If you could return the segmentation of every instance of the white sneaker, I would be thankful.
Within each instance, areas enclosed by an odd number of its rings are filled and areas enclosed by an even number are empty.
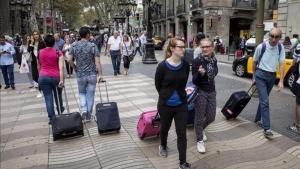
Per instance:
[[[206,152],[205,145],[204,141],[198,141],[197,144],[197,151],[200,153],[205,153]]]
[[[41,92],[37,94],[36,98],[40,98],[44,96],[43,95]]]
[[[207,141],[207,137],[204,131],[203,132],[203,141],[206,142]]]

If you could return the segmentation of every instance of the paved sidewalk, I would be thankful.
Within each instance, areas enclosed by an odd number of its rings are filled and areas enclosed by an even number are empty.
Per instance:
[[[36,89],[27,89],[28,84],[17,84],[17,91],[0,89],[1,101],[1,169],[18,169],[22,168],[29,169],[76,169],[80,168],[84,169],[115,168],[145,169],[149,168],[166,169],[178,168],[178,157],[174,125],[169,133],[168,144],[170,150],[169,157],[165,159],[158,156],[159,139],[155,137],[141,141],[136,135],[136,126],[140,113],[143,111],[156,109],[157,93],[154,86],[154,80],[142,74],[131,74],[127,76],[120,76],[116,77],[110,76],[105,77],[108,83],[110,100],[118,102],[122,126],[120,133],[107,135],[98,135],[95,121],[85,125],[84,137],[72,138],[53,142],[50,128],[47,123],[47,117],[43,98],[36,98]],[[188,143],[187,158],[193,168],[202,169],[215,168],[213,169],[262,168],[279,169],[283,168],[300,169],[300,144],[276,132],[274,140],[268,140],[263,137],[261,129],[251,122],[241,118],[234,120],[226,121],[218,109],[216,121],[206,129],[208,138],[206,155],[197,153],[195,145],[195,136],[193,128],[188,128]],[[66,88],[71,111],[78,111],[78,92],[76,79],[66,79]],[[100,103],[99,92],[97,89],[94,103]],[[109,64],[109,59],[104,59],[103,64]],[[102,95],[106,94],[103,89]]]

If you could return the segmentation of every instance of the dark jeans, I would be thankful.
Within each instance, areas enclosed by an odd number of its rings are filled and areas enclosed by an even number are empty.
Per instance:
[[[58,96],[60,101],[61,111],[63,111],[64,107],[63,109],[62,92],[62,88],[59,88],[58,86],[59,80],[58,78],[48,77],[39,77],[39,78],[38,82],[40,87],[43,92],[44,97],[45,99],[46,107],[48,114],[49,119],[51,120],[52,117],[55,116],[54,106],[53,99],[53,95],[54,97],[57,108],[57,112],[59,112],[58,102],[57,97],[57,93],[56,91],[58,91]],[[57,90],[56,89],[57,87]]]
[[[10,64],[12,65],[2,65],[0,66],[2,71],[3,76],[5,83],[6,86],[14,86],[15,82],[14,84],[14,64]]]
[[[197,141],[202,141],[203,139],[203,130],[211,123],[215,120],[216,112],[216,92],[212,92],[210,93],[200,90],[199,90],[197,98],[195,100],[195,104],[194,102],[195,108],[195,117],[194,126],[197,139]]]
[[[121,55],[120,51],[111,51],[110,54],[111,54],[111,58],[114,71],[114,73],[115,75],[120,72]]]
[[[138,54],[137,53],[138,51],[141,57],[142,55],[141,47],[136,47],[135,54],[134,55]]]
[[[129,56],[124,56],[123,59],[124,64],[124,68],[129,69],[130,65]]]
[[[68,61],[65,61],[67,73],[68,75],[72,75],[73,73],[73,69],[71,65],[70,65]]]
[[[161,140],[161,144],[164,148],[165,147],[167,146],[167,142],[168,132],[171,126],[172,122],[174,118],[177,137],[177,146],[179,154],[179,159],[181,164],[182,163],[186,162],[186,155],[187,143],[186,132],[187,112],[187,106],[188,105],[184,104],[176,107],[171,107],[163,105],[159,105],[158,107],[158,111],[160,115],[161,123],[160,136]]]
[[[270,119],[269,100],[269,95],[275,83],[276,78],[276,74],[274,73],[267,72],[259,69],[258,68],[255,74],[256,86],[256,87],[259,97],[259,103],[255,120],[255,122],[260,121],[262,117],[263,127],[266,130],[270,129]]]

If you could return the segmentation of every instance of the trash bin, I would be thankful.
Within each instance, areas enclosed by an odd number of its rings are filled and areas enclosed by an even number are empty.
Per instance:
[[[192,64],[192,62],[194,58],[194,49],[190,48],[186,48],[185,51],[184,56],[184,60],[186,60],[191,66]]]

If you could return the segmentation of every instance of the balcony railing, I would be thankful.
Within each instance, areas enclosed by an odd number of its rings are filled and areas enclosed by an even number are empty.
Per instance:
[[[202,0],[192,0],[191,3],[191,7],[192,5],[191,10],[197,9],[201,7],[202,7]]]
[[[181,6],[177,6],[176,10],[176,14],[179,15],[186,13],[185,12],[185,5],[179,5]]]
[[[164,10],[162,10],[160,15],[160,19],[165,19],[166,17],[166,11]]]
[[[174,15],[174,9],[169,9],[167,13],[167,17],[173,17]]]
[[[234,0],[233,3],[233,7],[238,8],[252,9],[256,9],[256,0],[246,0],[248,1],[242,0]]]

